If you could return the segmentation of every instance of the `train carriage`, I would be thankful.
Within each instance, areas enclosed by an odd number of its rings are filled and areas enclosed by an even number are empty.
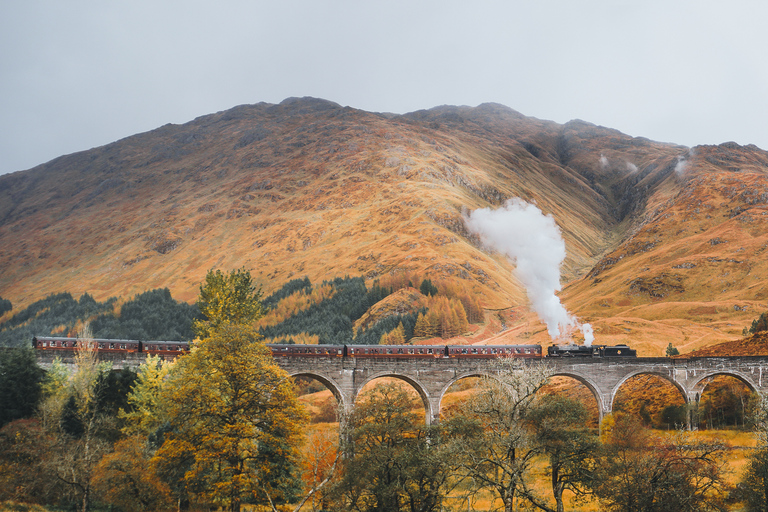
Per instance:
[[[452,346],[447,346],[447,351],[448,357],[455,358],[492,358],[503,357],[526,358],[542,358],[541,345],[460,345],[458,346],[454,345]]]
[[[154,355],[177,355],[181,353],[189,351],[189,343],[180,341],[147,341],[142,343],[142,352]]]
[[[34,348],[40,350],[73,350],[77,348],[79,343],[83,341],[82,339],[65,337],[33,337],[32,343]],[[95,347],[98,351],[111,352],[141,352],[141,342],[137,340],[109,339],[93,339]]]
[[[361,358],[440,358],[446,356],[445,346],[421,345],[346,345],[346,354],[348,357]]]
[[[344,345],[314,345],[292,344],[266,344],[271,349],[273,357],[295,356],[306,357],[342,357],[344,354]]]

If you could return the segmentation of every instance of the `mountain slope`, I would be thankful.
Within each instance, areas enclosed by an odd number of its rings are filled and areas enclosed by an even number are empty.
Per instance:
[[[308,276],[315,282],[345,274],[375,277],[400,270],[414,270],[433,278],[458,280],[478,295],[489,309],[515,308],[517,320],[497,342],[519,340],[548,341],[543,327],[526,308],[525,292],[511,273],[514,264],[482,248],[464,229],[462,213],[521,196],[557,219],[569,252],[563,268],[563,301],[574,313],[595,324],[599,342],[629,341],[654,354],[670,340],[684,348],[735,337],[765,304],[766,276],[760,256],[768,240],[764,216],[768,195],[765,182],[768,156],[758,148],[729,145],[693,148],[658,143],[580,121],[563,125],[527,117],[502,105],[486,104],[475,108],[446,106],[399,116],[370,113],[311,98],[291,98],[279,104],[243,105],[180,125],[169,125],[98,148],[62,157],[33,169],[0,177],[0,295],[21,307],[52,292],[90,293],[99,301],[111,296],[125,297],[156,287],[169,287],[175,297],[193,301],[205,272],[211,268],[249,267],[268,293],[294,277]]]

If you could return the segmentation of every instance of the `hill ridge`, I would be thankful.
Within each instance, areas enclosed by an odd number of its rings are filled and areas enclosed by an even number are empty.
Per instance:
[[[90,293],[99,301],[111,296],[128,297],[149,289],[169,287],[175,297],[191,302],[204,273],[211,268],[249,267],[268,293],[292,278],[308,275],[314,282],[342,275],[360,275],[372,279],[395,271],[415,271],[434,278],[459,280],[491,309],[525,307],[527,300],[510,261],[485,249],[464,229],[463,214],[478,207],[497,207],[513,196],[534,203],[557,221],[567,246],[561,297],[571,312],[596,324],[596,334],[609,342],[634,341],[650,354],[671,341],[690,348],[735,337],[766,303],[765,267],[760,256],[767,245],[768,153],[756,147],[725,144],[692,148],[630,136],[580,120],[559,124],[526,116],[504,105],[442,106],[400,115],[367,112],[317,98],[288,98],[281,103],[241,105],[178,125],[169,124],[89,150],[66,155],[28,170],[0,177],[0,295],[20,308],[53,292]],[[519,318],[531,328],[511,330],[532,341],[546,339],[534,314]],[[679,303],[696,303],[716,310],[714,316],[683,314]],[[734,302],[748,306],[746,310],[733,311]],[[644,342],[645,334],[665,341]],[[641,318],[622,317],[630,309]]]

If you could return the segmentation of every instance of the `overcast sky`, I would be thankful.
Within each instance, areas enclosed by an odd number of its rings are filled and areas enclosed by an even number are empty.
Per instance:
[[[529,116],[563,122],[577,118],[635,135],[689,146],[733,141],[768,148],[768,3],[763,0],[681,1],[672,0],[378,1],[275,0],[271,1],[162,1],[0,0],[0,174],[27,169],[64,154],[93,148],[168,123],[181,123],[244,103],[279,102],[290,96],[314,96],[364,110],[403,113],[445,104],[475,106],[484,102],[498,102]]]

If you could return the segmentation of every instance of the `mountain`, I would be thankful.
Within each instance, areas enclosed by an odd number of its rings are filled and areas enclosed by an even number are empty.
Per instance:
[[[505,310],[507,320],[495,342],[549,342],[545,327],[528,308],[525,290],[512,273],[514,264],[485,248],[464,227],[463,214],[477,208],[500,205],[514,196],[534,203],[558,222],[568,253],[562,268],[562,301],[571,312],[595,328],[596,343],[630,343],[644,355],[661,355],[669,342],[684,352],[740,337],[741,330],[766,308],[768,265],[763,253],[768,245],[768,152],[734,143],[690,148],[655,142],[577,120],[563,125],[526,116],[499,104],[484,104],[477,107],[444,106],[402,115],[371,113],[312,98],[290,98],[279,104],[243,105],[180,125],[168,125],[97,148],[65,156],[26,171],[0,176],[0,297],[11,300],[16,310],[54,292],[89,293],[98,301],[113,296],[125,298],[152,288],[168,287],[176,298],[192,302],[208,269],[247,267],[269,294],[290,279],[307,276],[314,282],[345,275],[374,278],[406,269],[429,277],[457,281],[477,295],[488,310]]]

